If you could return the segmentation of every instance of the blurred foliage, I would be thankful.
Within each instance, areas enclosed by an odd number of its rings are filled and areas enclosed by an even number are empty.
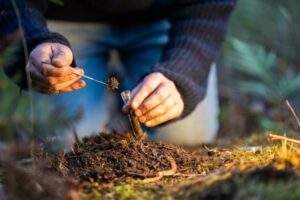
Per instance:
[[[0,136],[0,140],[25,139],[31,137],[46,138],[46,136],[53,136],[58,134],[61,129],[66,127],[69,123],[77,120],[78,116],[69,116],[60,108],[55,107],[54,103],[48,101],[46,97],[41,95],[37,98],[37,94],[32,94],[35,96],[33,101],[34,107],[40,113],[34,113],[34,120],[33,124],[34,128],[34,135],[32,135],[32,123],[30,120],[30,107],[31,105],[29,95],[27,91],[22,92],[23,94],[20,93],[20,88],[18,87],[4,74],[3,69],[0,69],[0,97],[1,101],[0,106],[0,128],[1,132]]]
[[[60,6],[63,6],[64,4],[63,0],[48,0],[48,1],[56,4]]]
[[[16,42],[20,39],[21,35],[19,30],[4,37],[0,38],[1,43],[0,50],[0,105],[0,141],[4,141],[16,139],[21,139],[38,138],[45,141],[46,137],[54,136],[61,132],[62,129],[69,128],[72,122],[77,121],[81,116],[77,115],[73,116],[68,115],[62,108],[55,106],[53,102],[49,102],[46,96],[36,94],[36,93],[25,91],[21,94],[20,88],[5,75],[3,68],[4,63],[9,63],[14,58],[13,56],[17,48]],[[50,0],[58,5],[63,5],[63,1],[59,0]],[[14,79],[15,80],[19,79],[17,75]],[[36,109],[39,113],[35,112]],[[31,118],[32,115],[34,119]]]
[[[300,97],[300,75],[298,75],[300,62],[300,42],[299,38],[300,32],[300,1],[296,0],[250,0],[239,0],[236,8],[232,16],[229,31],[229,36],[224,46],[224,51],[222,63],[225,69],[221,69],[221,74],[225,74],[229,77],[224,79],[228,88],[226,96],[228,102],[224,104],[222,115],[223,123],[234,131],[240,132],[259,131],[263,130],[286,131],[290,123],[283,126],[286,121],[291,115],[284,103],[285,98],[291,100],[297,109]],[[238,126],[236,120],[240,123]],[[229,118],[233,118],[231,122]]]
[[[249,44],[237,39],[231,39],[230,41],[233,48],[233,52],[229,58],[232,67],[238,71],[246,75],[251,79],[249,80],[238,80],[237,87],[243,92],[251,93],[261,97],[268,103],[272,105],[278,105],[286,99],[291,99],[298,96],[300,93],[300,76],[290,70],[286,71],[280,70],[276,63],[277,57],[274,52],[266,52],[262,45],[256,44]]]
[[[290,67],[297,63],[298,65],[300,62],[299,52],[300,44],[299,36],[300,30],[300,2],[297,0],[250,0],[252,1],[244,0],[240,0],[232,17],[230,31],[230,35],[245,41],[261,44],[266,50],[275,52],[278,56],[281,67]]]

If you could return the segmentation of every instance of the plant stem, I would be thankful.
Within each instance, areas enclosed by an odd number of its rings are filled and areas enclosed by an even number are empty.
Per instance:
[[[295,111],[288,100],[285,101],[287,105],[292,113],[300,129],[300,121]]]
[[[130,123],[132,131],[132,133],[136,139],[140,140],[144,137],[144,133],[140,123],[137,116],[135,115],[133,110],[130,110],[128,116]],[[131,99],[131,92],[128,90],[121,92],[121,96],[125,104],[129,103]]]
[[[28,47],[26,42],[24,30],[22,24],[22,20],[21,15],[19,9],[15,0],[11,0],[12,5],[17,18],[18,28],[21,36],[23,48],[24,55],[26,66],[27,69],[27,65],[29,56]],[[33,97],[33,92],[31,82],[32,82],[31,79],[29,72],[28,74],[26,69],[26,75],[29,93],[30,111],[30,117],[29,115],[30,121],[30,129],[32,136],[34,133],[34,116]]]
[[[300,140],[299,140],[288,138],[287,137],[273,134],[269,134],[269,138],[270,136],[272,140],[284,140],[295,143],[300,144]]]
[[[85,78],[96,82],[104,85],[108,85],[108,84],[104,82],[93,78],[85,75],[82,75],[78,73],[74,72],[74,74],[81,76]]]

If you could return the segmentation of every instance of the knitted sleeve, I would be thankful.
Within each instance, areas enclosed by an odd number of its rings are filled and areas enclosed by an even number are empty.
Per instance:
[[[5,56],[13,59],[6,59],[4,62],[4,68],[7,75],[15,80],[16,83],[23,89],[27,87],[27,84],[25,71],[26,63],[24,51],[24,45],[23,47],[18,21],[21,20],[21,26],[24,33],[27,46],[27,50],[29,53],[38,45],[45,42],[58,42],[65,45],[70,46],[66,38],[61,35],[57,33],[51,32],[47,29],[46,21],[43,16],[42,9],[33,4],[28,0],[15,0],[17,8],[21,17],[18,20],[16,11],[11,1],[12,0],[0,0],[0,36],[1,40],[0,44],[6,44],[5,40],[11,36],[11,35],[15,36],[13,44],[10,44],[10,52]]]
[[[229,16],[235,4],[235,0],[189,0],[189,2],[182,0],[173,10],[170,14],[169,19],[171,23],[170,39],[164,51],[161,62],[157,63],[154,67],[154,71],[163,73],[165,76],[174,81],[181,95],[184,102],[184,110],[181,119],[191,113],[200,101],[205,97],[208,75],[210,66],[217,56],[225,36],[228,22]]]

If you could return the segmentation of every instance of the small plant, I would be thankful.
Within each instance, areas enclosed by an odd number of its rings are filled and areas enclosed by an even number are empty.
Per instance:
[[[237,87],[240,91],[258,96],[262,98],[271,105],[277,105],[281,103],[286,99],[292,99],[299,95],[300,89],[300,75],[297,74],[290,71],[284,71],[280,69],[276,62],[277,58],[276,54],[273,52],[267,52],[261,45],[255,44],[250,44],[242,41],[235,38],[231,38],[230,42],[233,48],[233,51],[230,58],[231,65],[234,69],[248,77],[244,80],[238,80]]]
[[[29,110],[30,106],[30,100],[27,94],[20,95],[19,89],[12,81],[7,78],[2,69],[0,69],[0,97],[1,101],[0,106],[0,128],[1,132],[0,137],[1,140],[9,140],[19,138],[26,138],[30,136],[31,132],[30,121],[28,117]],[[80,116],[70,116],[65,113],[63,109],[55,107],[55,105],[51,102],[45,98],[41,97],[36,99],[34,102],[36,113],[34,124],[34,137],[40,137],[51,136],[55,135],[63,128],[64,128],[72,122],[73,123],[79,120]]]

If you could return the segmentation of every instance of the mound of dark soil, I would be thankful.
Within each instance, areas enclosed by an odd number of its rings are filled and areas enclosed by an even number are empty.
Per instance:
[[[176,168],[176,173],[198,173],[198,164],[201,163],[202,156],[198,153],[189,152],[175,145],[156,142],[142,141],[133,140],[130,135],[110,134],[103,134],[90,138],[83,139],[83,142],[75,144],[72,152],[65,154],[61,153],[58,155],[51,156],[50,163],[51,168],[54,168],[67,177],[69,177],[79,181],[105,181],[109,182],[114,181],[123,181],[128,177],[145,179],[145,178],[155,177],[159,175],[159,172],[172,169]]]

